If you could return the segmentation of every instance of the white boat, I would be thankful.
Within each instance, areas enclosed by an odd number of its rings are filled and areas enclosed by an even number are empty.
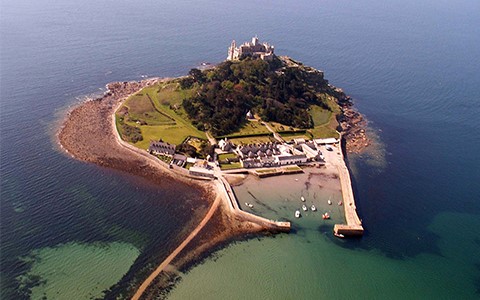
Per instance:
[[[295,217],[298,218],[302,215],[301,214],[299,210],[296,210],[295,213]]]
[[[330,217],[328,213],[327,212],[323,214],[322,217],[324,220],[329,219],[330,219]]]
[[[329,204],[327,205],[332,205],[332,202],[329,198],[327,202]]]
[[[311,206],[311,210],[314,211],[316,211],[317,210],[315,206],[315,205],[312,204]]]
[[[305,202],[305,198],[302,196],[301,197],[301,201],[304,202]]]
[[[341,234],[334,232],[334,236],[341,238],[342,238],[346,237],[342,234]]]
[[[308,209],[306,205],[302,205],[302,207],[303,211],[307,211]]]
[[[249,207],[249,208],[253,208],[253,204],[252,204],[245,202],[245,205]]]

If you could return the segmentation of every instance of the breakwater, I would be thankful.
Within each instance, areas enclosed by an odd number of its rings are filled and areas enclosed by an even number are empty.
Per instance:
[[[358,216],[356,209],[355,201],[353,193],[350,175],[344,159],[342,150],[341,143],[339,143],[339,156],[340,156],[338,160],[333,160],[332,163],[336,165],[338,172],[341,185],[346,224],[334,224],[334,233],[338,234],[342,234],[346,236],[359,236],[363,235],[364,229],[362,225],[362,222]]]

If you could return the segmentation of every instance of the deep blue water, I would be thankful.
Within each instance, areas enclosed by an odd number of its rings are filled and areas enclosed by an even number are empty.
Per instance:
[[[224,60],[230,40],[247,41],[255,34],[275,45],[277,53],[291,56],[307,64],[325,71],[326,78],[355,98],[356,107],[367,116],[385,149],[387,166],[373,168],[364,158],[354,158],[355,189],[359,210],[367,229],[366,237],[350,243],[346,247],[378,250],[391,258],[402,259],[426,253],[439,253],[439,236],[430,230],[429,225],[440,213],[460,213],[480,219],[480,117],[480,2],[473,0],[449,1],[379,1],[247,1],[230,3],[226,1],[63,1],[59,3],[40,1],[2,1],[0,11],[0,75],[1,273],[2,293],[10,298],[15,287],[14,278],[29,269],[17,259],[36,249],[72,242],[125,241],[155,252],[175,233],[186,216],[168,200],[174,194],[187,199],[195,199],[195,192],[188,188],[153,187],[142,181],[120,173],[75,161],[58,151],[54,136],[61,113],[87,95],[100,92],[107,82],[140,79],[140,75],[161,76],[180,76],[203,61],[218,62]],[[480,240],[477,228],[455,232],[453,239],[471,238],[476,242],[461,254],[473,257],[473,262],[479,266]],[[462,221],[460,217],[446,225],[458,228]],[[474,278],[466,274],[480,287],[480,270]]]

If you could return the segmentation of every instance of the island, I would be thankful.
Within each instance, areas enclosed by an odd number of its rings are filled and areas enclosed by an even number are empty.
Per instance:
[[[205,63],[179,78],[151,78],[136,82],[116,82],[107,85],[107,90],[103,96],[83,103],[69,112],[58,134],[60,146],[74,158],[137,175],[157,183],[174,182],[197,186],[202,194],[197,213],[193,214],[191,223],[186,225],[187,232],[181,244],[140,282],[134,284],[129,292],[133,299],[167,289],[172,279],[166,268],[172,263],[179,267],[188,265],[218,245],[248,234],[272,234],[290,231],[293,220],[301,215],[300,211],[292,212],[292,220],[271,220],[244,210],[231,185],[241,176],[256,176],[260,178],[304,172],[304,168],[317,168],[326,170],[339,178],[343,199],[337,205],[344,206],[345,224],[335,224],[333,234],[338,237],[361,236],[364,229],[356,210],[350,176],[344,157],[345,153],[361,151],[371,143],[366,135],[364,118],[352,108],[352,99],[324,78],[324,73],[289,57],[275,55],[274,46],[255,38],[237,47],[235,40],[229,48],[226,60],[216,65]],[[328,214],[323,214],[323,219],[329,219]]]

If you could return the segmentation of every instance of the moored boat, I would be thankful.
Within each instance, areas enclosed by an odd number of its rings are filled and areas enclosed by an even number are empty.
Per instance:
[[[304,202],[305,202],[305,198],[302,196],[301,197],[301,201]]]
[[[295,213],[295,217],[298,218],[302,215],[301,214],[299,210],[296,210]]]
[[[308,209],[306,205],[302,205],[302,207],[303,211],[307,211]]]
[[[323,214],[322,217],[325,221],[325,219],[330,219],[330,216],[327,212]]]
[[[314,204],[311,205],[311,210],[314,211],[316,211],[317,210]]]
[[[334,232],[334,236],[335,236],[339,238],[343,238],[346,237],[342,234],[341,234]]]

